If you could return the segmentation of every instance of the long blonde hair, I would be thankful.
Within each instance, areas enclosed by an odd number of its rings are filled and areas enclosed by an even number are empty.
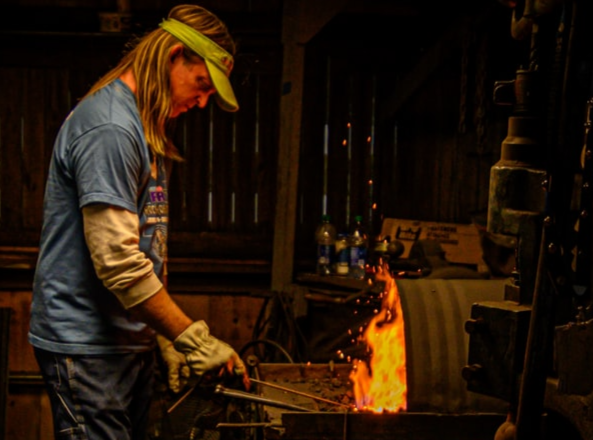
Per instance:
[[[153,154],[180,160],[177,150],[167,135],[167,124],[171,110],[170,80],[168,63],[170,49],[181,42],[167,32],[158,28],[140,39],[125,55],[115,67],[97,81],[85,96],[89,96],[118,78],[124,73],[131,69],[135,78],[137,87],[136,98],[147,143]],[[231,54],[235,54],[235,44],[226,26],[216,15],[197,5],[178,5],[169,12],[168,18],[173,18],[194,28],[212,40]],[[193,54],[186,46],[183,52]]]

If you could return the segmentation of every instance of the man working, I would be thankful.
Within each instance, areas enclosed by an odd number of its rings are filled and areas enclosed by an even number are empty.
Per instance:
[[[33,346],[51,401],[56,438],[97,439],[144,439],[153,387],[154,351],[157,332],[167,361],[182,353],[180,363],[169,362],[171,387],[179,391],[179,370],[186,364],[196,376],[224,365],[230,371],[245,371],[240,358],[230,346],[210,335],[205,321],[193,322],[174,302],[166,290],[166,267],[168,208],[167,173],[169,161],[180,158],[167,132],[168,121],[196,106],[203,109],[212,96],[225,111],[238,111],[238,105],[228,78],[233,66],[234,43],[225,25],[212,13],[196,5],[181,5],[173,8],[160,27],[143,37],[122,59],[119,64],[99,80],[65,120],[56,139],[45,192],[43,225],[39,257],[34,280],[29,341]]]

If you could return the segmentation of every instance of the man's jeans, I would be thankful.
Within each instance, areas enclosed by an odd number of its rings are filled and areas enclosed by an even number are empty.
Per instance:
[[[155,363],[154,352],[92,356],[77,356],[57,354],[35,349],[35,354],[47,387],[52,409],[55,439],[86,440],[145,440],[150,405],[153,389]]]

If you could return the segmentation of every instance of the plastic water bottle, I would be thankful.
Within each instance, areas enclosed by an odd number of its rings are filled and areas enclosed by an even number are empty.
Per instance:
[[[350,259],[349,276],[358,279],[364,279],[366,271],[365,268],[367,262],[368,246],[368,237],[362,225],[362,216],[356,216],[349,235],[349,253]]]
[[[332,265],[334,261],[336,240],[336,228],[330,221],[330,215],[323,215],[321,223],[316,229],[317,255],[317,273],[320,275],[330,275],[332,272]]]

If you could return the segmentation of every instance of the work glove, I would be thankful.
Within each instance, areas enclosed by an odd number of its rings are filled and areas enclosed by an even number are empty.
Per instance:
[[[185,355],[174,348],[173,342],[162,336],[157,333],[157,341],[161,354],[161,356],[167,367],[167,377],[169,389],[175,393],[179,393],[187,384],[190,374],[190,369],[186,361]]]
[[[227,372],[246,377],[246,369],[244,364],[237,353],[227,344],[209,334],[209,326],[202,320],[193,323],[175,339],[174,346],[177,350],[185,355],[187,363],[194,374],[201,376],[205,373],[216,368],[225,366]]]

